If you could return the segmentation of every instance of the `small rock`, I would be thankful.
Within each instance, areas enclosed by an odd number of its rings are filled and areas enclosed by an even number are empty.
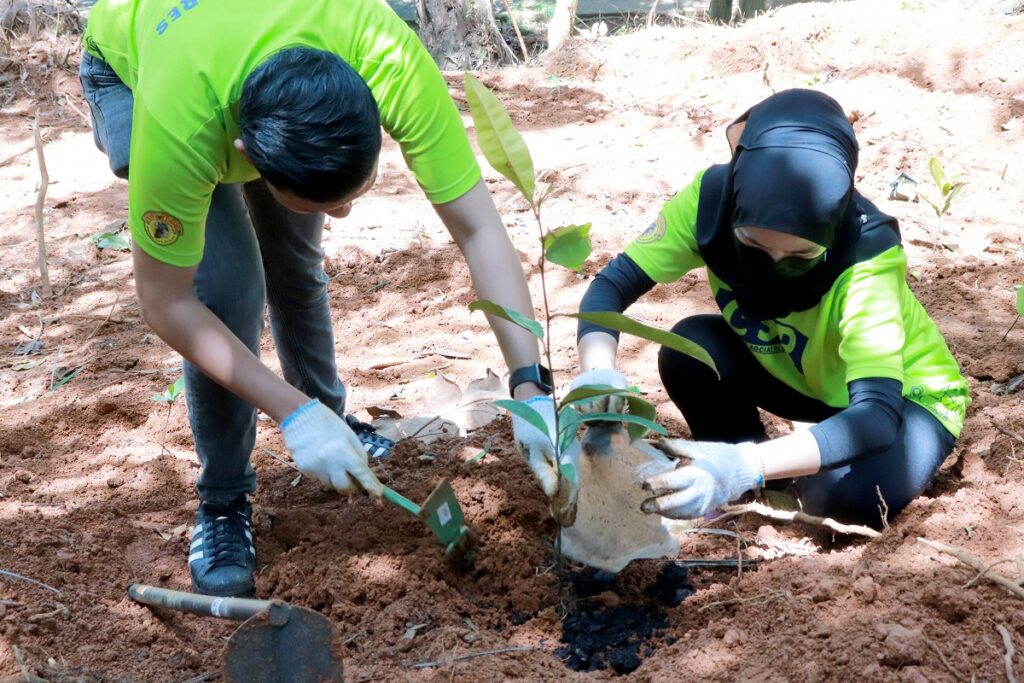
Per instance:
[[[606,590],[598,595],[595,599],[596,602],[607,608],[615,608],[621,604],[621,598],[617,594],[610,590]]]
[[[838,590],[838,583],[834,580],[830,578],[823,578],[812,588],[811,595],[812,602],[818,603],[827,601],[835,597]]]
[[[118,488],[126,483],[124,479],[121,475],[113,475],[106,480],[106,483],[109,488],[114,489]]]
[[[22,448],[21,455],[22,459],[31,459],[35,457],[39,450],[35,446],[27,445]]]
[[[899,624],[891,623],[881,623],[876,625],[876,631],[883,639],[883,649],[880,657],[881,663],[887,666],[897,668],[920,664],[927,654],[927,644],[920,629],[908,628]]]
[[[856,580],[853,585],[853,592],[858,598],[866,604],[870,604],[874,602],[877,597],[877,585],[874,581],[871,576],[863,575]]]
[[[17,481],[26,484],[30,483],[32,480],[32,474],[26,470],[19,470],[15,472],[14,477]]]
[[[462,640],[467,643],[471,644],[477,642],[480,638],[479,634],[473,631],[469,631],[462,636]]]
[[[596,121],[596,117],[593,115],[587,115],[585,119],[587,123],[593,123]]]
[[[737,629],[733,628],[729,628],[725,633],[723,637],[723,641],[726,646],[732,648],[741,644],[744,639],[742,633]]]

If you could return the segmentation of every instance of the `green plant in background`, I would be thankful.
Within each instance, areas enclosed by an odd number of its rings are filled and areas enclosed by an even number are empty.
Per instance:
[[[1015,287],[1016,293],[1016,306],[1017,314],[1013,322],[1006,332],[1003,336],[1001,341],[1004,341],[1008,335],[1012,330],[1022,315],[1024,315],[1024,285],[1018,285]]]
[[[621,314],[609,312],[593,313],[553,314],[549,307],[546,278],[546,261],[579,272],[591,252],[590,223],[571,225],[545,230],[540,210],[553,188],[551,183],[538,192],[532,159],[525,142],[513,125],[508,113],[492,92],[471,74],[465,73],[465,91],[481,151],[492,167],[513,183],[529,204],[537,226],[542,252],[538,265],[541,282],[544,319],[542,324],[522,314],[487,300],[474,301],[468,307],[502,318],[527,330],[541,341],[548,366],[554,368],[551,355],[550,328],[552,318],[558,315],[578,318],[662,344],[698,359],[715,370],[714,362],[704,349],[690,340],[665,330],[650,327]],[[559,400],[555,393],[556,452],[559,466],[559,487],[576,484],[577,475],[571,463],[565,462],[562,456],[574,440],[581,426],[586,422],[609,421],[626,422],[631,439],[640,438],[649,431],[666,434],[665,429],[656,423],[654,406],[640,397],[638,388],[618,389],[608,386],[588,386],[578,388]],[[625,397],[629,413],[582,414],[573,406],[600,397],[613,395]],[[521,401],[500,400],[494,403],[525,420],[546,435],[547,428],[541,415]]]
[[[130,242],[118,232],[108,230],[96,233],[89,238],[90,243],[94,245],[99,249],[108,249],[122,251],[126,251],[130,250]]]
[[[165,445],[169,419],[173,406],[184,392],[184,376],[180,376],[176,381],[168,385],[163,394],[151,394],[151,401],[167,403],[167,411],[161,444],[161,453],[166,450]]]
[[[932,208],[937,217],[937,228],[941,231],[941,219],[949,210],[953,201],[963,188],[965,183],[956,179],[960,176],[955,175],[951,178],[947,178],[942,162],[936,156],[929,159],[930,173],[938,191],[938,197],[931,197],[918,191],[917,195]]]

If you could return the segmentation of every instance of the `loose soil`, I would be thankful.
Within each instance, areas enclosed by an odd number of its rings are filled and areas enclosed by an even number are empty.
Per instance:
[[[963,435],[931,488],[871,542],[745,517],[731,527],[745,543],[743,568],[695,568],[664,590],[666,561],[636,561],[598,592],[579,591],[579,573],[560,576],[552,560],[553,525],[542,496],[513,447],[506,418],[461,438],[399,444],[392,459],[374,464],[382,480],[414,499],[423,499],[442,477],[450,478],[481,544],[474,571],[456,575],[420,525],[396,508],[330,494],[265,454],[284,451],[276,428],[263,424],[253,461],[261,480],[254,498],[259,597],[283,599],[322,612],[334,622],[348,680],[604,680],[623,675],[635,681],[1005,681],[1001,623],[1015,644],[1017,676],[1024,672],[1024,603],[915,540],[920,536],[961,546],[1005,576],[1016,576],[1024,550],[1023,324],[1004,336],[1015,317],[1013,287],[1024,280],[1022,158],[1024,130],[1024,17],[998,15],[989,2],[854,2],[795,5],[735,28],[692,25],[576,42],[528,67],[480,75],[500,95],[533,151],[536,166],[555,189],[545,209],[547,225],[593,221],[595,251],[582,276],[558,270],[549,283],[554,311],[573,311],[591,276],[651,221],[659,206],[707,164],[727,159],[723,126],[773,89],[811,85],[834,95],[855,119],[862,152],[857,181],[862,191],[900,219],[910,265],[909,284],[941,328],[970,382],[973,402]],[[187,589],[186,554],[197,470],[184,407],[150,400],[178,375],[176,355],[147,331],[135,302],[129,256],[88,245],[88,237],[124,219],[127,188],[110,175],[83,119],[71,38],[37,40],[13,40],[0,69],[0,162],[29,142],[32,116],[39,110],[51,180],[45,214],[50,272],[58,297],[38,303],[33,214],[37,173],[32,152],[0,168],[0,567],[60,591],[0,574],[0,681],[21,680],[15,645],[27,672],[54,681],[176,681],[216,679],[232,623],[155,613],[128,600],[125,589],[133,580]],[[462,258],[389,144],[376,187],[345,221],[333,221],[325,240],[340,371],[358,416],[372,405],[416,415],[437,371],[463,385],[503,366],[483,317],[465,310],[475,296]],[[928,186],[928,158],[938,156],[968,184],[940,225],[926,204],[889,201],[887,183],[902,170]],[[701,273],[647,295],[632,311],[660,325],[714,307]],[[540,305],[537,240],[526,205],[489,169],[488,180]],[[657,381],[653,345],[626,338],[621,365],[658,406],[658,417],[677,436],[689,432]],[[682,535],[682,558],[735,558],[733,536]],[[567,380],[576,371],[573,324],[560,318],[552,326],[556,370]],[[601,631],[603,622],[631,625],[625,642]],[[604,646],[583,651],[580,634],[600,635]],[[450,74],[451,93],[464,104],[459,74]],[[783,419],[767,418],[776,434],[792,428]],[[264,356],[276,367],[269,337]],[[16,354],[37,339],[36,353]]]

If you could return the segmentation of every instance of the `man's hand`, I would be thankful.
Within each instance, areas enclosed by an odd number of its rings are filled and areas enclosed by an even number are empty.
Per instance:
[[[547,427],[547,434],[541,432],[525,420],[513,414],[512,420],[515,443],[521,454],[526,458],[531,469],[549,498],[556,494],[558,487],[558,466],[555,445],[555,406],[552,397],[544,395],[531,398],[523,402],[535,410],[543,419]]]
[[[691,464],[651,477],[645,481],[644,488],[654,492],[655,496],[642,502],[642,511],[677,519],[695,519],[703,516],[712,510],[736,499],[744,492],[763,484],[764,472],[762,458],[755,452],[756,446],[752,443],[734,444],[711,442],[691,442],[679,439],[661,441],[661,449],[673,455],[692,458]]]
[[[380,497],[384,491],[382,485],[368,466],[368,458],[362,443],[341,417],[315,399],[298,409],[283,422],[281,426],[287,448],[300,472],[316,479],[342,493],[351,493],[354,489],[352,478],[370,495]]]
[[[583,386],[610,386],[616,389],[628,389],[628,382],[623,374],[612,368],[601,368],[587,371],[577,376],[570,387],[570,392]],[[581,414],[602,413],[621,413],[625,411],[626,405],[626,399],[622,396],[601,396],[573,404]]]

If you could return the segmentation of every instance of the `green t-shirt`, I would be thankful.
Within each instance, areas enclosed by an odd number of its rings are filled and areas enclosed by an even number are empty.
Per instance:
[[[385,131],[398,142],[409,167],[431,203],[442,204],[462,196],[482,177],[460,117],[438,69],[418,38],[382,0],[102,0],[93,7],[84,41],[87,51],[105,60],[132,91],[135,99],[130,157],[129,224],[136,244],[157,260],[185,268],[202,260],[204,227],[212,191],[218,183],[239,183],[257,179],[257,170],[232,146],[239,133],[237,119],[238,103],[245,78],[272,53],[288,47],[302,46],[329,51],[341,57],[363,77],[374,95]]]
[[[962,428],[969,399],[966,381],[938,329],[906,284],[906,257],[902,247],[896,246],[843,272],[817,306],[776,319],[762,321],[745,316],[739,310],[732,291],[708,268],[711,291],[727,322],[771,375],[803,394],[838,409],[849,406],[848,382],[866,378],[887,378],[903,382],[903,396],[927,409],[957,438]],[[670,283],[704,264],[696,242],[696,220],[703,170],[692,183],[664,205],[656,221],[624,251],[654,282]]]

